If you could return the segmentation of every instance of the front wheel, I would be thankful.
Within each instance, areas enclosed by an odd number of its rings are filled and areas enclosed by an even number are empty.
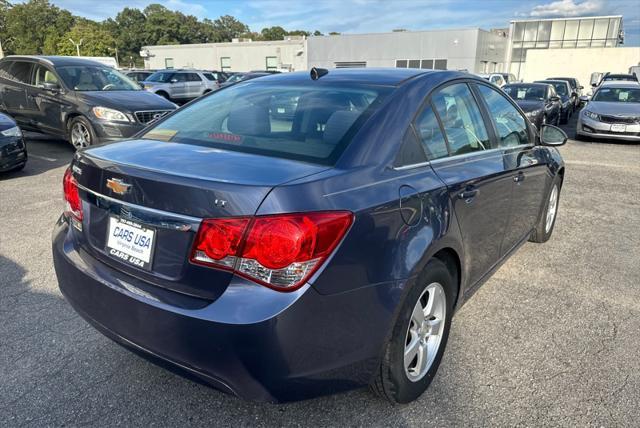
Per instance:
[[[81,116],[76,116],[69,122],[68,135],[68,140],[73,145],[76,150],[90,146],[96,143],[96,135],[90,122],[85,118]]]
[[[552,184],[550,192],[545,204],[545,208],[529,240],[532,242],[543,243],[549,240],[552,234],[555,224],[559,202],[560,192],[562,184],[561,176],[556,176]]]
[[[418,281],[409,291],[402,305],[390,339],[385,348],[383,358],[371,387],[373,392],[393,403],[408,403],[418,398],[427,388],[435,376],[443,355],[449,335],[454,299],[454,281],[446,266],[440,261],[434,259],[428,263]]]

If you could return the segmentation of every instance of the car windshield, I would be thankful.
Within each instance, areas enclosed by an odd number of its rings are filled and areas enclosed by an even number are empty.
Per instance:
[[[640,87],[638,88],[602,88],[597,91],[593,96],[592,101],[609,102],[617,102],[640,103]]]
[[[638,80],[634,77],[636,76],[628,75],[611,75],[603,77],[603,81],[636,81]]]
[[[543,101],[545,94],[545,88],[540,86],[532,86],[517,85],[513,86],[507,86],[502,89],[511,97],[511,98],[515,100],[538,101]]]
[[[219,149],[252,153],[324,164],[334,164],[355,133],[391,89],[387,87],[362,85],[290,85],[250,81],[228,87],[183,108],[145,133],[142,138],[199,145]]]
[[[245,74],[234,74],[227,79],[226,82],[230,83],[237,82],[243,80]]]
[[[147,78],[146,81],[151,82],[168,83],[174,75],[176,73],[172,72],[156,72]]]
[[[56,70],[66,85],[68,87],[76,91],[130,91],[141,90],[140,86],[131,79],[114,69],[107,67],[82,65],[84,66],[67,66],[57,67]]]
[[[567,96],[569,92],[568,91],[567,84],[563,82],[554,82],[550,83],[554,88],[557,94],[561,96]]]

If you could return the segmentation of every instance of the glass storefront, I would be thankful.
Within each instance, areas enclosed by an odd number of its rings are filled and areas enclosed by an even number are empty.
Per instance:
[[[511,43],[511,67],[510,71],[518,77],[520,77],[528,49],[586,48],[593,47],[615,47],[622,43],[621,17],[592,17],[588,18],[528,21],[513,21],[511,28],[512,34]]]

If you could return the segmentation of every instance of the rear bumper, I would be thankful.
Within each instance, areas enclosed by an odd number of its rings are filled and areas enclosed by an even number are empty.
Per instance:
[[[186,372],[221,390],[249,400],[277,402],[299,400],[360,387],[368,384],[376,367],[394,317],[395,303],[405,283],[387,283],[329,296],[319,294],[310,285],[291,293],[280,293],[237,278],[216,301],[196,309],[174,306],[117,278],[120,273],[94,259],[78,248],[75,235],[64,220],[59,220],[53,232],[53,258],[61,291],[77,312],[105,335],[157,362],[167,363],[182,373]]]

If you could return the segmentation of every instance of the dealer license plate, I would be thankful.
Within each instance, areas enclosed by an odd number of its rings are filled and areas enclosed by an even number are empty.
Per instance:
[[[611,131],[614,132],[625,132],[626,130],[626,125],[622,124],[612,124],[611,127]]]
[[[106,250],[109,255],[124,262],[143,269],[150,270],[153,258],[153,252],[155,241],[155,229],[147,228],[137,223],[117,217],[111,216],[109,219],[109,225]]]

